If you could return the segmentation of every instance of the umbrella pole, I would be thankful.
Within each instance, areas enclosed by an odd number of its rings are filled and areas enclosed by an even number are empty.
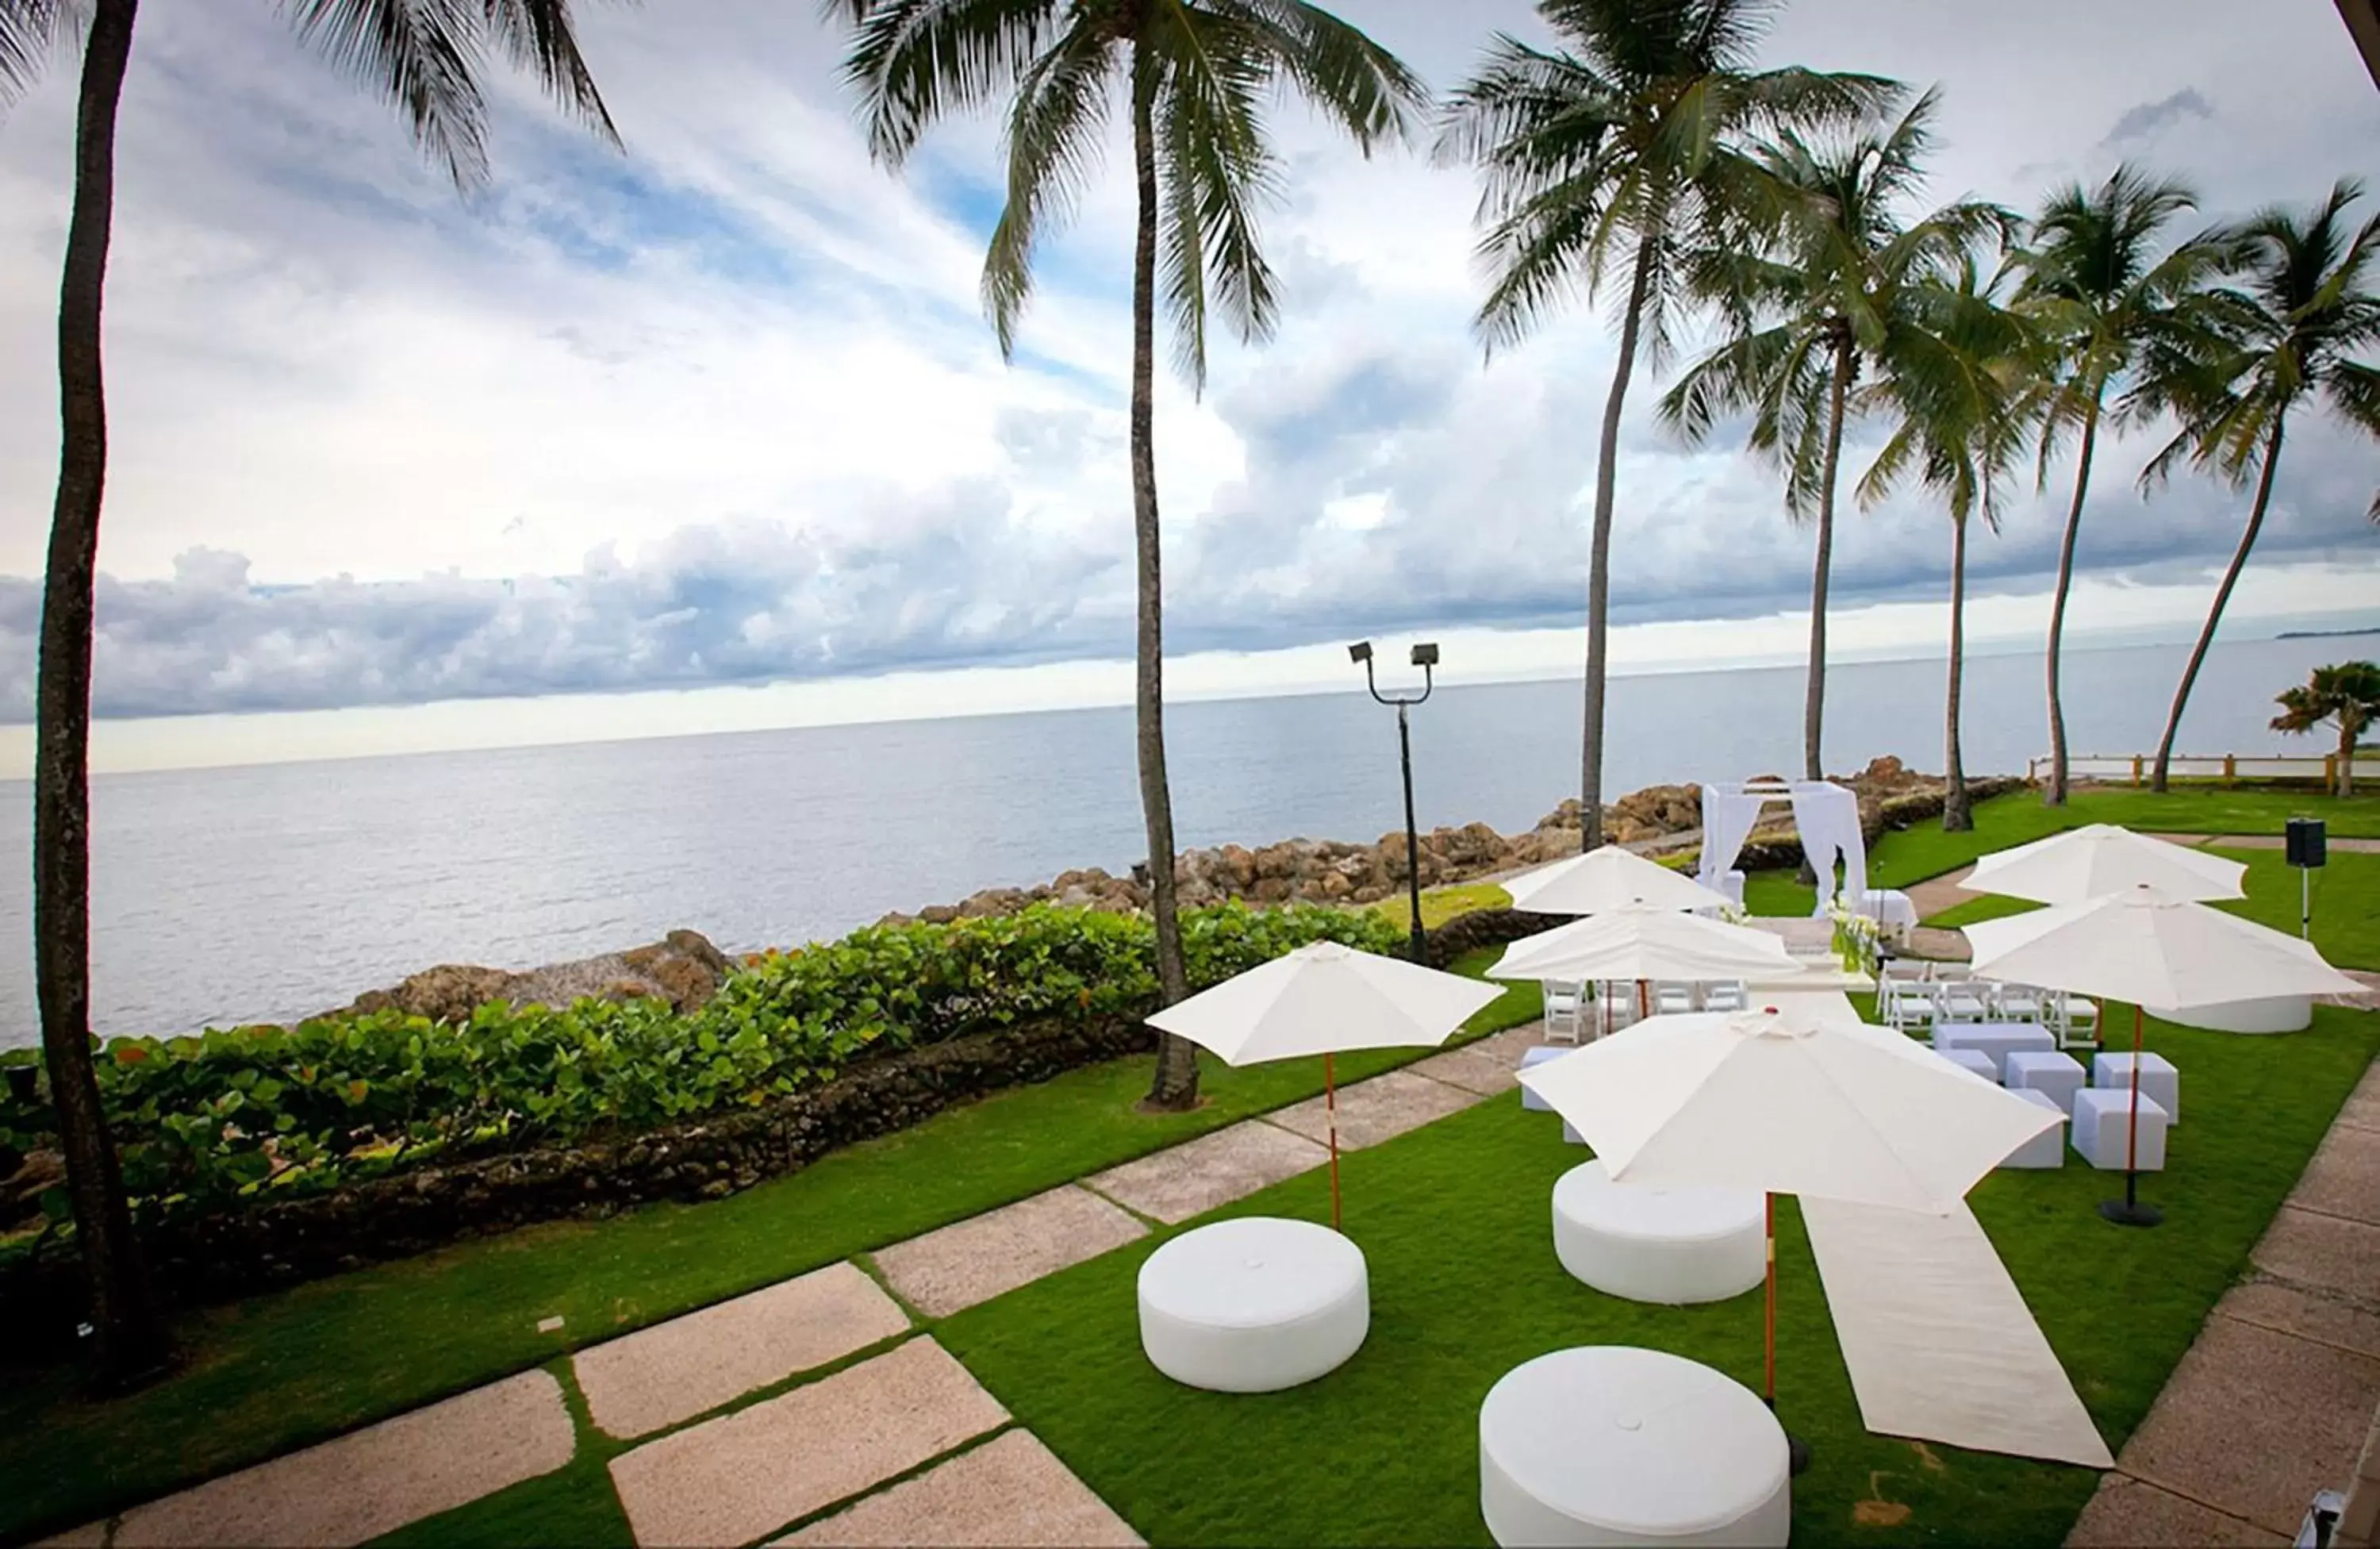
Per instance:
[[[1775,1229],[1775,1193],[1765,1192],[1765,1372],[1764,1401],[1773,1415],[1776,1406],[1777,1250]],[[1810,1464],[1809,1445],[1788,1432],[1789,1470],[1795,1475],[1804,1471]]]
[[[2116,1224],[2138,1226],[2153,1226],[2162,1223],[2162,1214],[2155,1207],[2140,1203],[2137,1199],[2137,1133],[2140,1076],[2144,1015],[2142,1007],[2136,1005],[2131,1075],[2124,1200],[2104,1201],[2099,1210],[2104,1217]]]
[[[1323,1056],[1326,1080],[1326,1109],[1330,1153],[1332,1223],[1333,1231],[1342,1230],[1342,1219],[1338,1139],[1335,1108],[1335,1083],[1332,1054],[1325,1053]]]

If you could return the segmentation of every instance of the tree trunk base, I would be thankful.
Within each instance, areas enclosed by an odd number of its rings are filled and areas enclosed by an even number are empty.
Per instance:
[[[1211,1099],[1194,1090],[1177,1098],[1160,1098],[1153,1094],[1141,1099],[1134,1104],[1134,1112],[1146,1116],[1177,1114],[1196,1111],[1208,1105]]]

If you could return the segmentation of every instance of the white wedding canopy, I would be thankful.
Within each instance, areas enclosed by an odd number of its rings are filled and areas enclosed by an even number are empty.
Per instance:
[[[1340,1225],[1335,1091],[1331,1057],[1336,1052],[1438,1044],[1501,993],[1494,985],[1331,943],[1316,941],[1150,1015],[1148,1023],[1205,1048],[1234,1066],[1320,1055],[1325,1063],[1334,1228]]]
[[[1595,915],[1625,909],[1688,910],[1728,905],[1729,897],[1678,872],[1614,845],[1607,845],[1579,857],[1568,858],[1534,870],[1504,884],[1514,907],[1540,913]]]
[[[1611,981],[1669,980],[1702,982],[1767,977],[1791,977],[1802,970],[1777,934],[1668,909],[1631,909],[1593,916],[1524,938],[1509,945],[1488,976],[1503,980]]]
[[[2054,905],[2067,905],[2143,886],[2176,901],[2242,898],[2243,863],[2150,837],[2110,824],[2091,824],[1982,858],[1961,885],[1969,891],[1998,894]]]
[[[1734,863],[1766,804],[1779,799],[1790,800],[1804,854],[1819,880],[1813,918],[1825,916],[1836,896],[1835,868],[1839,860],[1843,867],[1841,893],[1856,911],[1864,900],[1866,887],[1864,842],[1855,792],[1828,780],[1791,782],[1706,782],[1701,788],[1703,841],[1697,877],[1704,885],[1716,889]]]

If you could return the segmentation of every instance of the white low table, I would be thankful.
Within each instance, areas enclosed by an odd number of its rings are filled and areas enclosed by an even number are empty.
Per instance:
[[[1500,1545],[1785,1545],[1791,1527],[1789,1449],[1783,1428],[1755,1394],[1718,1372],[1671,1354],[1624,1347],[1587,1347],[1555,1351],[1513,1368],[1490,1389],[1480,1409],[1481,1512],[1491,1537]]]
[[[1977,1023],[1936,1027],[1933,1036],[1934,1046],[1939,1053],[1960,1048],[1976,1051],[1992,1061],[1995,1080],[2004,1078],[2006,1055],[2015,1051],[2055,1052],[2057,1041],[2053,1031],[2035,1024]]]
[[[1143,1349],[1158,1370],[1186,1385],[1224,1392],[1268,1392],[1298,1385],[1330,1372],[1355,1353],[1368,1333],[1368,1290],[1365,1258],[1354,1243],[1337,1232],[1314,1223],[1269,1217],[1224,1220],[1185,1233],[1158,1249],[1142,1265],[1137,1281]]]
[[[2313,1002],[2309,996],[2283,996],[2221,1003],[2185,1008],[2145,1007],[2148,1016],[2186,1027],[2254,1034],[2301,1031],[2311,1025]]]
[[[1912,896],[1904,891],[1890,889],[1868,889],[1861,896],[1856,912],[1875,920],[1905,944],[1919,922],[1919,914]]]
[[[1965,1069],[1988,1083],[1998,1084],[1998,1073],[1988,1055],[1973,1049],[1953,1046],[1937,1048],[1936,1052],[1944,1059]]]
[[[2132,1133],[2130,1091],[2092,1086],[2076,1092],[2071,1131],[2071,1147],[2096,1169],[2126,1171],[2128,1149],[2135,1155],[2131,1171],[2157,1171],[2163,1168],[2168,1115],[2143,1090],[2139,1098],[2136,1147],[2127,1147]]]
[[[2071,1116],[2074,1093],[2085,1084],[2085,1070],[2071,1055],[2058,1051],[2017,1050],[2010,1052],[2004,1059],[2004,1083],[2010,1091],[2030,1091],[2045,1094],[2066,1115]]]
[[[2179,1071],[2165,1056],[2150,1051],[2139,1055],[2139,1087],[2142,1097],[2153,1100],[2164,1111],[2168,1124],[2179,1126]],[[2130,1092],[2134,1056],[2130,1051],[2102,1052],[2095,1055],[2091,1068],[2094,1087]]]
[[[1557,1257],[1572,1275],[1606,1294],[1638,1301],[1674,1305],[1722,1300],[1761,1285],[1766,1270],[1764,1196],[1755,1191],[1711,1189],[1666,1189],[1612,1183],[1601,1160],[1571,1168],[1558,1180],[1552,1193],[1552,1228]]]
[[[2019,1147],[1999,1164],[2000,1167],[2013,1169],[2055,1169],[2062,1166],[2066,1141],[2067,1115],[2055,1096],[2047,1092],[2034,1088],[2011,1088],[2012,1095],[2057,1115],[2058,1122]]]

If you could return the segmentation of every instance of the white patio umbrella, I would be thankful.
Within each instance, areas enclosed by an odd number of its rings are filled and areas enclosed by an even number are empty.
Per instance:
[[[2244,864],[2107,824],[2090,824],[1981,858],[1961,885],[1969,891],[1992,893],[2061,906],[2143,886],[2179,901],[2241,898]]]
[[[1514,907],[1542,913],[1592,915],[1631,908],[1685,911],[1726,905],[1731,900],[1689,876],[1616,846],[1606,845],[1582,856],[1568,858],[1533,870],[1504,884]]]
[[[1329,942],[1316,941],[1150,1015],[1148,1023],[1204,1047],[1234,1067],[1318,1055],[1324,1061],[1334,1229],[1340,1226],[1339,1163],[1335,1112],[1334,1053],[1377,1048],[1437,1045],[1502,992],[1490,984]]]
[[[2157,1212],[2138,1204],[2134,1152],[2145,1004],[2176,1010],[2256,998],[2357,993],[2362,987],[2326,963],[2310,944],[2198,902],[2173,898],[2147,883],[2100,897],[1966,927],[1975,973],[2132,1004],[2135,1013],[2125,1201],[2101,1207],[2109,1219],[2131,1225],[2155,1225]]]
[[[1791,976],[1802,970],[1779,937],[1770,933],[1670,909],[1638,907],[1595,915],[1511,943],[1488,974],[1493,979],[1583,982],[1635,982],[1639,986],[1652,979],[1696,982]]]
[[[1990,1083],[1895,1032],[1797,1008],[1654,1017],[1630,1031],[1522,1072],[1521,1079],[1585,1139],[1615,1183],[1670,1189],[1699,1187],[1758,1189],[1767,1196],[1767,1398],[1774,1408],[1776,1288],[1774,1195],[1790,1193],[1937,1214],[1945,1213],[2008,1154],[2062,1118]]]

